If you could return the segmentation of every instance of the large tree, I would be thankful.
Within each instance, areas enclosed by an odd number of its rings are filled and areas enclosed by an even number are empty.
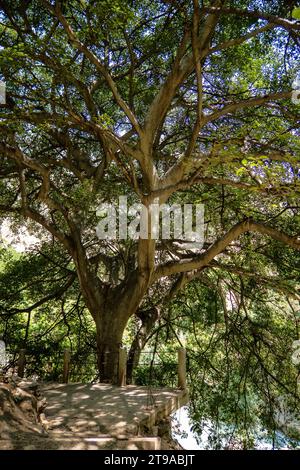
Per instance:
[[[136,314],[141,323],[131,350],[131,362],[135,363],[151,328],[159,316],[159,306],[172,298],[192,280],[199,282],[212,270],[230,270],[245,276],[258,269],[262,278],[271,282],[278,263],[270,253],[271,239],[294,250],[300,250],[298,205],[299,187],[299,107],[292,99],[292,83],[296,76],[300,23],[291,16],[291,2],[265,1],[104,1],[77,0],[65,1],[16,1],[0,1],[0,73],[7,86],[7,101],[0,109],[1,212],[18,220],[30,219],[61,244],[74,264],[83,297],[96,325],[99,370],[103,379],[113,379],[116,368],[115,353],[122,342],[123,333],[130,318]],[[186,249],[181,240],[156,240],[152,238],[133,240],[99,240],[96,235],[97,207],[102,202],[115,203],[120,195],[127,195],[130,202],[141,202],[147,207],[158,199],[160,203],[173,202],[206,203],[205,242],[201,250]],[[257,252],[264,262],[255,263]],[[105,352],[114,355],[105,362]]]

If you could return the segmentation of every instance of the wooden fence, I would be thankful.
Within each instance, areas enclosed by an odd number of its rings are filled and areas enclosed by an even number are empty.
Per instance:
[[[177,354],[178,354],[177,359],[178,388],[185,390],[187,388],[186,371],[186,348],[179,348]],[[120,347],[118,355],[118,372],[117,385],[121,387],[126,386],[127,358],[127,351],[124,347]],[[71,353],[70,349],[65,349],[63,353],[63,357],[62,376],[63,383],[67,384],[69,381],[71,358]],[[26,350],[22,348],[19,352],[17,367],[17,375],[20,377],[24,377],[24,375],[26,364]]]

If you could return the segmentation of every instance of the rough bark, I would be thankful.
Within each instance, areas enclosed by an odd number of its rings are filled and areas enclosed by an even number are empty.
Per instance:
[[[97,352],[97,359],[100,382],[109,382],[116,383],[118,375],[118,364],[119,350],[122,345],[123,334],[128,320],[128,312],[123,312],[119,309],[114,309],[108,308],[104,309],[96,315],[96,330]]]
[[[77,247],[72,253],[76,266],[81,289],[85,299],[86,304],[95,322],[96,327],[97,361],[100,381],[116,383],[118,374],[118,356],[119,350],[122,345],[123,334],[130,317],[135,314],[147,290],[150,277],[149,271],[145,268],[142,273],[138,269],[130,273],[129,277],[120,284],[115,287],[107,284],[101,283],[85,253],[79,241]]]

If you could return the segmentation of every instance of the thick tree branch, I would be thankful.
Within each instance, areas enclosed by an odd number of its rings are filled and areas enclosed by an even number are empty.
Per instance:
[[[292,94],[292,90],[287,92],[271,93],[271,94],[259,97],[254,97],[234,103],[230,103],[219,110],[208,115],[203,119],[203,126],[218,119],[223,116],[233,113],[243,108],[259,106],[272,101],[291,98]]]
[[[197,86],[197,112],[196,121],[194,125],[192,133],[188,143],[187,149],[185,154],[185,158],[189,158],[193,151],[195,147],[199,132],[201,128],[202,115],[203,103],[203,86],[202,71],[201,58],[199,52],[197,41],[198,33],[199,31],[200,17],[198,0],[193,0],[194,8],[192,30],[192,46],[195,69],[196,78]]]
[[[260,34],[272,29],[274,29],[275,25],[275,24],[270,23],[265,26],[256,29],[242,36],[219,44],[211,48],[207,51],[207,55],[213,54],[214,52],[218,52],[243,43],[259,35]]]
[[[165,117],[167,112],[179,86],[193,70],[195,66],[194,53],[192,52],[185,56],[183,51],[186,45],[187,38],[184,36],[183,40],[177,51],[177,57],[176,57],[171,71],[153,101],[146,116],[144,128],[149,140],[149,145],[151,145],[155,139],[155,135]],[[198,59],[201,60],[204,56],[204,51],[206,51],[208,47],[208,43],[213,33],[217,23],[219,15],[217,11],[208,15],[200,32],[197,44],[197,51]],[[217,1],[216,4],[220,5],[221,1]]]
[[[205,7],[200,10],[204,12],[227,14],[254,18],[261,19],[265,20],[282,27],[288,31],[300,31],[300,26],[299,22],[294,20],[290,21],[290,20],[278,17],[278,16],[266,14],[260,11],[243,10],[236,8],[232,8],[218,7],[213,6],[211,7]]]

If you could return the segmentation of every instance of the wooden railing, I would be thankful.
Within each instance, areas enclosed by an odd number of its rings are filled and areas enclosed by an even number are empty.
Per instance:
[[[186,369],[186,349],[182,347],[178,349],[177,366],[178,388],[185,390],[187,388]],[[127,358],[128,360],[127,352],[126,348],[120,347],[118,355],[118,372],[117,385],[122,387],[126,386]],[[67,384],[69,381],[71,358],[71,353],[70,349],[65,349],[63,353],[63,357],[62,378],[63,383]],[[17,375],[20,377],[24,377],[24,375],[26,364],[26,349],[20,349],[17,365]]]

